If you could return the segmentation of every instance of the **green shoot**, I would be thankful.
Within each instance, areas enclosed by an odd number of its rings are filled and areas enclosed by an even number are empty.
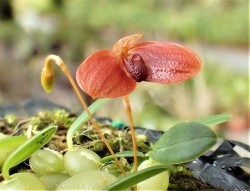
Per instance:
[[[51,138],[54,134],[56,132],[57,128],[56,126],[50,126],[48,127],[29,139],[21,145],[13,152],[12,152],[6,160],[3,166],[2,170],[2,174],[5,180],[8,179],[10,179],[9,170],[9,169],[18,164],[22,162],[28,158],[35,152],[45,145]]]
[[[169,165],[157,165],[159,166],[155,166],[147,168],[129,175],[118,180],[112,184],[103,189],[102,191],[111,191],[124,190],[133,186],[139,183],[160,173],[169,169]]]
[[[4,162],[11,153],[18,147],[27,140],[27,137],[25,136],[11,136],[13,137],[8,137],[0,139],[0,154],[1,152],[0,159],[0,166],[1,168],[4,163]]]
[[[68,149],[71,150],[73,149],[73,141],[72,139],[74,135],[78,128],[80,128],[84,122],[88,120],[88,115],[86,111],[84,111],[74,122],[70,127],[67,133],[67,141]],[[109,99],[98,99],[92,104],[88,108],[91,114],[95,113],[100,107],[109,101]]]
[[[134,156],[134,152],[132,151],[124,151],[116,153],[116,156],[119,157],[132,157]],[[101,159],[101,162],[104,163],[110,160],[113,160],[113,156],[112,155],[108,155],[110,156],[107,156]],[[147,158],[146,157],[148,158],[146,155],[141,152],[137,151],[137,156],[139,157],[143,157]]]

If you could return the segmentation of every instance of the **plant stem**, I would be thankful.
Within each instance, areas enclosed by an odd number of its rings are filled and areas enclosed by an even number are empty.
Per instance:
[[[87,121],[88,119],[88,115],[86,111],[85,110],[82,114],[77,117],[77,118],[70,127],[67,132],[67,136],[66,138],[68,149],[68,150],[72,150],[73,148],[73,142],[72,138],[78,128],[79,129],[83,124],[83,123]],[[106,99],[102,98],[97,100],[88,107],[89,110],[91,114],[95,113],[97,109],[108,101],[110,99]]]
[[[124,106],[126,111],[127,117],[128,115],[129,122],[131,133],[133,147],[134,159],[134,172],[137,172],[138,165],[137,152],[137,146],[135,133],[133,121],[132,112],[130,104],[129,98],[128,96],[124,96],[123,99]]]
[[[123,101],[125,109],[127,115],[129,120],[129,124],[131,133],[133,149],[134,161],[134,172],[137,172],[138,166],[137,150],[137,146],[135,133],[133,119],[132,115],[132,111],[130,103],[129,98],[128,96],[124,96],[123,99]],[[137,185],[134,185],[133,187],[133,191],[137,191]]]
[[[79,89],[73,79],[67,67],[59,56],[53,55],[48,55],[45,61],[45,66],[43,67],[47,68],[45,67],[51,68],[51,61],[54,61],[61,69],[67,77],[69,80],[80,101],[86,112],[93,126],[101,138],[101,139],[105,144],[110,152],[114,158],[117,164],[121,170],[124,175],[126,175],[126,174],[123,167],[118,159],[115,155],[115,154],[110,145],[108,141],[104,136],[100,130],[99,126],[98,125],[91,114],[86,103],[85,102],[79,90]]]

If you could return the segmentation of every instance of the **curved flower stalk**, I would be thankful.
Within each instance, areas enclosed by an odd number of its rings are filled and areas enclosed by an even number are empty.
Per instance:
[[[90,120],[93,126],[101,138],[101,139],[105,144],[110,152],[114,158],[117,164],[123,173],[124,175],[125,173],[124,169],[123,167],[118,159],[115,155],[115,154],[110,145],[108,141],[104,136],[100,130],[99,126],[98,125],[91,114],[86,103],[85,102],[82,96],[67,67],[59,56],[54,55],[50,55],[46,58],[45,62],[41,75],[41,82],[42,86],[47,93],[51,92],[54,82],[54,73],[52,65],[52,63],[54,63],[59,66],[65,75],[66,75],[70,82],[76,93]]]

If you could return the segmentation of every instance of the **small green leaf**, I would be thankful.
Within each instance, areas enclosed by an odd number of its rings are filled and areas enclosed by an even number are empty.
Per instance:
[[[57,128],[56,126],[50,126],[48,127],[29,139],[21,145],[14,151],[9,156],[6,160],[3,166],[2,170],[2,174],[5,180],[6,179],[10,179],[9,173],[9,169],[18,164],[22,162],[28,158],[35,152],[47,143],[54,134],[56,132]]]
[[[151,167],[131,174],[120,179],[103,189],[102,191],[114,191],[123,190],[131,187],[143,181],[164,171],[168,170],[169,165],[159,165]]]
[[[73,149],[73,142],[72,137],[73,139],[74,134],[77,130],[77,129],[81,127],[84,122],[88,120],[88,116],[86,111],[84,111],[74,122],[70,127],[67,133],[67,141],[68,149],[71,150]],[[94,103],[89,106],[89,110],[91,114],[95,113],[100,107],[110,100],[111,99],[99,99],[94,102]]]
[[[11,136],[13,137],[8,137],[0,139],[0,167],[2,167],[2,166],[9,155],[18,147],[27,140],[26,136]]]
[[[149,152],[149,156],[155,160],[161,163],[166,164],[175,164],[187,162],[192,160],[196,158],[205,152],[217,142],[217,136],[215,132],[208,127],[200,123],[194,122],[186,122],[177,125],[171,128],[164,133],[154,146],[153,150]]]
[[[119,152],[115,154],[117,157],[133,157],[134,155],[133,151],[121,151],[123,152]],[[107,156],[101,159],[102,164],[103,163],[113,159],[113,157],[114,156],[111,155]],[[145,157],[145,155],[141,152],[138,151],[137,154],[138,157]]]
[[[213,115],[206,118],[201,119],[197,122],[199,122],[203,124],[208,126],[212,126],[220,124],[231,120],[232,116],[231,118],[231,115],[227,114],[219,114],[217,115]]]

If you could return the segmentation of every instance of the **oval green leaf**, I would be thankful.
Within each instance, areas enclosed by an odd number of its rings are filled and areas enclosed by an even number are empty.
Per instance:
[[[217,135],[213,130],[206,126],[200,123],[194,122],[186,122],[177,125],[171,128],[164,133],[154,146],[153,150],[149,152],[149,156],[155,160],[161,163],[166,164],[175,164],[187,162],[192,160],[198,157],[214,145],[217,141]]]
[[[131,174],[120,179],[103,189],[102,191],[113,191],[124,190],[133,186],[143,181],[164,171],[168,170],[169,166],[170,165],[158,165],[156,166],[150,167],[146,169]]]
[[[2,170],[2,174],[5,180],[6,179],[10,179],[9,173],[9,169],[18,164],[22,162],[28,158],[35,152],[46,144],[54,134],[56,132],[57,128],[56,126],[50,126],[48,127],[29,139],[21,145],[14,151],[12,152],[6,160],[3,166]]]

